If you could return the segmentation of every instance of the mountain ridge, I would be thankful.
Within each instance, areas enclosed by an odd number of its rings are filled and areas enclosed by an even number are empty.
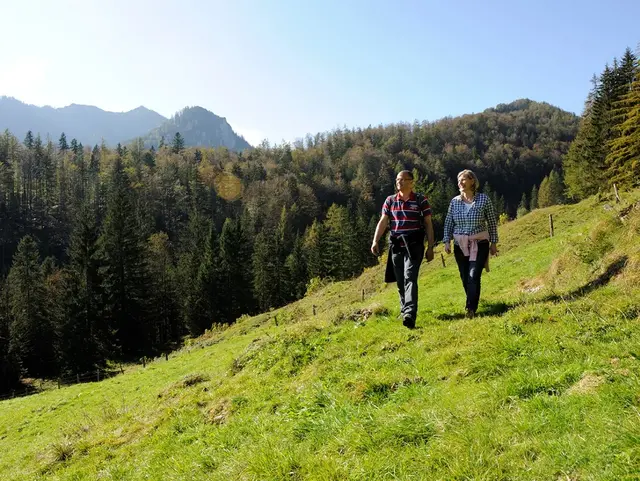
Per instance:
[[[95,145],[104,142],[109,146],[113,147],[119,143],[127,144],[138,138],[144,139],[147,146],[159,146],[161,137],[165,136],[165,142],[170,143],[176,132],[180,132],[185,141],[185,146],[226,147],[232,150],[243,150],[251,147],[244,137],[236,133],[225,118],[200,106],[187,106],[168,118],[142,105],[124,112],[108,111],[94,105],[72,103],[63,107],[41,106],[29,104],[10,96],[0,96],[0,131],[7,129],[19,138],[24,138],[29,130],[34,135],[48,136],[55,142],[63,132],[69,140],[74,138],[85,145]]]

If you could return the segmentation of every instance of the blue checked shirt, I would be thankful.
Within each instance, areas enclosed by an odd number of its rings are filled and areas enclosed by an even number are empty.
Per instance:
[[[454,197],[450,203],[444,226],[444,235],[443,242],[447,243],[452,239],[454,234],[465,235],[473,235],[485,231],[489,232],[490,243],[498,243],[497,222],[497,215],[489,197],[485,194],[481,193],[477,193],[469,211],[465,212],[464,202],[459,195]]]

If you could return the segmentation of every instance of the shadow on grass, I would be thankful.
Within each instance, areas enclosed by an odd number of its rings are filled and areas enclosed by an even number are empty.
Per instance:
[[[623,271],[626,266],[628,260],[628,256],[621,256],[610,264],[604,272],[595,279],[584,285],[565,294],[555,294],[544,297],[538,302],[556,302],[562,300],[576,299],[587,295],[593,291],[608,284],[611,280],[614,277]]]
[[[476,313],[475,317],[499,316],[514,308],[518,304],[513,304],[502,302],[483,302]],[[436,319],[444,321],[451,321],[463,319],[465,318],[465,312],[457,312],[455,313],[450,313],[440,314],[436,316]]]
[[[584,285],[565,294],[555,294],[531,301],[535,303],[558,302],[558,301],[575,299],[586,296],[595,290],[606,285],[625,268],[628,260],[628,256],[621,256],[612,262],[603,273],[593,280]],[[484,302],[483,300],[475,317],[501,316],[522,304],[518,302],[511,303],[501,302]],[[443,321],[452,321],[466,318],[464,312],[437,314],[436,319]]]

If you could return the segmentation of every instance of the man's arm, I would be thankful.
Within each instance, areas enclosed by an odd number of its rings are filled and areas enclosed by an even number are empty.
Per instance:
[[[380,219],[376,227],[373,240],[371,247],[371,252],[375,255],[379,255],[379,250],[378,243],[380,239],[386,230],[388,226],[389,222],[389,217],[383,214]]]
[[[427,235],[428,245],[426,255],[427,263],[434,259],[433,248],[435,242],[434,237],[434,232],[433,228],[431,215],[429,215],[424,217],[424,222],[426,230]]]

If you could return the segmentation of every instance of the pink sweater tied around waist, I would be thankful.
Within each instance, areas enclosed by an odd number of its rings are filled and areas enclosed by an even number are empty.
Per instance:
[[[478,250],[478,241],[483,240],[490,240],[488,231],[484,231],[473,235],[466,235],[454,234],[454,239],[459,246],[464,256],[469,258],[470,261],[476,261]],[[484,267],[488,273],[489,271],[489,257],[488,255]]]

